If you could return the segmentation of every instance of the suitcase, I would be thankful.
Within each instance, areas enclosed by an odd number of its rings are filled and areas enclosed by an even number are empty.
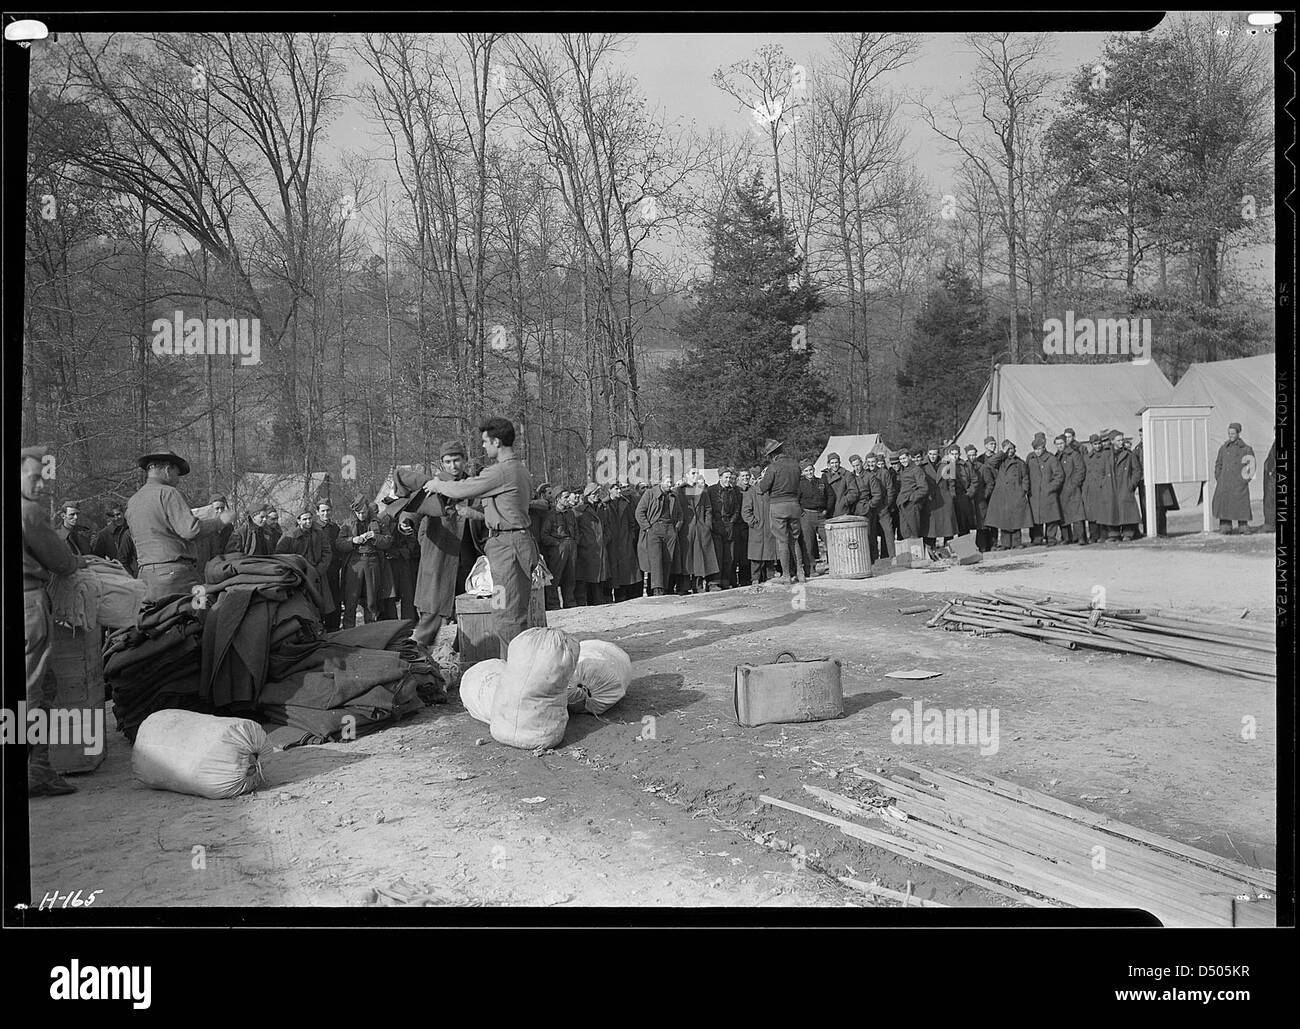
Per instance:
[[[740,725],[750,727],[767,724],[815,721],[844,717],[840,663],[839,659],[799,660],[791,653],[785,650],[771,664],[737,665],[735,669],[734,713]]]

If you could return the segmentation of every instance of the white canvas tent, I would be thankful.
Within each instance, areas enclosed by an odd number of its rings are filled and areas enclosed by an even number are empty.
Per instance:
[[[856,454],[865,458],[868,453],[888,453],[888,448],[881,442],[879,433],[831,436],[821,454],[814,464],[815,471],[819,476],[826,468],[829,453],[839,454],[842,466],[847,469],[851,455]]]
[[[1211,462],[1217,452],[1217,445],[1226,441],[1227,423],[1241,422],[1241,436],[1255,451],[1259,471],[1251,482],[1250,493],[1252,501],[1261,501],[1263,494],[1263,464],[1274,438],[1276,377],[1274,353],[1248,358],[1191,364],[1174,389],[1171,404],[1187,406],[1208,405],[1214,408],[1210,418]]]
[[[1052,438],[1067,427],[1073,428],[1077,436],[1086,440],[1091,433],[1113,428],[1137,438],[1140,421],[1139,411],[1148,406],[1170,404],[1173,388],[1156,364],[1114,363],[1100,364],[998,365],[956,440],[962,448],[973,444],[981,453],[986,435],[1013,441],[1022,455],[1029,450],[1034,433],[1045,432],[1050,449]]]

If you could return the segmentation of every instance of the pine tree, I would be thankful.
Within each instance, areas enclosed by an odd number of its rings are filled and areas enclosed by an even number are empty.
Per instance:
[[[901,402],[901,445],[937,446],[957,433],[979,396],[989,373],[988,359],[999,338],[988,322],[985,300],[965,270],[947,263],[913,324],[909,349],[898,379]]]
[[[686,342],[686,357],[667,368],[667,378],[674,407],[666,419],[681,442],[702,448],[710,463],[757,461],[765,437],[783,439],[790,454],[819,451],[829,433],[833,399],[817,380],[810,365],[815,340],[807,332],[808,320],[823,304],[779,218],[760,172],[738,188],[712,231],[712,277],[695,290],[695,307],[679,320],[679,331]]]

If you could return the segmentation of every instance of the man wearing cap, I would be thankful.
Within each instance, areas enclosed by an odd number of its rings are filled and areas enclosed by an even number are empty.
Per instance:
[[[129,500],[126,507],[126,518],[134,544],[139,568],[139,578],[146,583],[146,600],[155,600],[178,594],[189,594],[193,586],[202,584],[202,574],[196,563],[191,543],[201,536],[217,534],[223,526],[233,523],[233,514],[228,510],[203,518],[196,518],[178,487],[179,479],[190,472],[189,463],[170,451],[143,455],[137,462],[147,473],[147,481]]]
[[[877,558],[894,556],[898,522],[897,513],[897,498],[898,480],[886,457],[868,453],[864,459],[864,468],[868,479],[874,478],[879,487],[873,513],[877,541],[876,554]]]
[[[770,577],[772,565],[778,558],[777,541],[771,530],[769,509],[770,503],[768,495],[758,491],[758,480],[762,475],[755,476],[752,470],[746,474],[750,482],[743,495],[741,505],[741,516],[747,527],[747,542],[746,557],[748,564],[747,585],[759,586]]]
[[[977,450],[973,445],[968,445],[963,452],[959,450],[957,465],[957,476],[959,491],[955,499],[958,517],[959,535],[964,535],[977,529],[978,523],[975,510],[976,494],[979,488],[979,480],[978,469],[976,464]]]
[[[702,473],[698,468],[690,468],[684,483],[678,486],[678,495],[683,518],[679,531],[677,554],[680,574],[679,593],[708,592],[708,580],[718,576],[719,570],[712,532],[713,516],[711,497]]]
[[[333,605],[332,609],[323,613],[324,626],[327,632],[337,631],[340,627],[342,611],[342,592],[340,578],[342,559],[337,545],[341,527],[332,520],[332,504],[327,500],[320,500],[316,506],[315,517],[316,523],[328,545],[329,551],[329,563],[326,573]]]
[[[950,539],[958,535],[960,528],[958,517],[958,502],[962,494],[958,468],[960,449],[956,444],[950,444],[942,457],[939,448],[930,448],[927,454],[927,460],[920,466],[926,481],[927,491],[923,537],[929,545],[943,546]]]
[[[121,504],[115,502],[110,505],[107,514],[107,524],[95,537],[91,547],[91,554],[108,560],[120,561],[122,539],[126,532],[125,510]]]
[[[1033,545],[1055,546],[1059,541],[1061,512],[1059,496],[1064,484],[1064,473],[1060,462],[1055,455],[1047,451],[1045,432],[1035,432],[1030,453],[1025,460],[1028,474],[1029,490],[1029,503],[1031,515],[1030,540]]]
[[[852,513],[858,502],[858,498],[854,492],[858,487],[854,476],[842,468],[840,456],[836,453],[830,453],[827,458],[827,466],[822,475],[822,480],[830,493],[829,505],[825,515],[829,518]]]
[[[1062,484],[1059,496],[1059,504],[1061,511],[1061,543],[1087,545],[1086,520],[1083,496],[1083,490],[1086,479],[1086,468],[1083,452],[1074,441],[1074,429],[1067,429],[1053,440],[1056,451],[1055,455],[1062,469]]]
[[[94,538],[91,530],[81,523],[79,506],[72,504],[64,506],[61,513],[62,519],[62,526],[56,532],[75,554],[82,555],[90,555],[93,551]]]
[[[328,537],[316,523],[315,514],[310,510],[304,510],[299,515],[294,526],[282,534],[274,551],[279,554],[292,554],[304,557],[308,564],[315,569],[319,578],[318,589],[322,603],[322,617],[336,606],[333,597],[328,575],[332,554]]]
[[[353,522],[343,527],[338,542],[338,549],[344,556],[343,588],[344,594],[342,625],[345,629],[355,627],[357,605],[362,605],[364,624],[384,619],[391,599],[395,596],[393,582],[386,555],[393,543],[393,527],[391,518],[380,516],[379,508],[364,494],[357,494],[352,501]]]
[[[658,484],[646,490],[637,505],[635,516],[641,531],[642,566],[650,576],[651,596],[663,596],[668,588],[676,561],[679,529],[683,518],[680,500],[671,474],[666,472]]]
[[[514,454],[515,428],[509,420],[493,416],[478,425],[485,457],[492,462],[479,475],[455,482],[432,478],[425,488],[456,500],[481,498],[488,536],[484,549],[489,562],[494,587],[493,614],[503,659],[511,640],[527,628],[533,569],[540,555],[531,533],[529,505],[533,493],[531,476],[523,462]]]
[[[586,485],[573,512],[577,532],[574,569],[575,589],[575,603],[580,606],[593,606],[602,604],[601,585],[609,576],[607,550],[604,528],[596,507],[599,500],[601,487],[593,482]]]
[[[800,461],[801,480],[799,484],[800,526],[806,572],[811,576],[821,555],[820,532],[828,511],[832,506],[831,491],[824,481],[816,476],[814,462],[806,458]]]
[[[775,582],[787,584],[797,577],[799,582],[807,581],[805,571],[798,566],[804,552],[800,521],[801,512],[799,496],[801,474],[799,466],[795,459],[783,453],[783,442],[768,439],[762,456],[770,461],[758,482],[757,489],[768,497],[769,524],[776,541],[782,574]]]
[[[28,711],[48,710],[57,688],[50,662],[50,643],[53,630],[53,621],[47,585],[51,575],[68,575],[86,564],[85,557],[75,554],[53,529],[47,512],[39,501],[45,490],[45,480],[42,474],[46,452],[43,447],[22,448],[21,468],[22,486],[21,511],[26,680],[25,701]],[[48,736],[42,743],[28,743],[28,797],[74,793],[76,788],[62,778],[50,765]]]
[[[1250,484],[1255,474],[1255,457],[1253,449],[1240,438],[1241,423],[1229,423],[1226,442],[1221,446],[1216,458],[1214,474],[1215,478],[1212,505],[1212,515],[1219,520],[1219,532],[1233,534],[1232,521],[1237,520],[1237,532],[1245,532],[1251,517]]]
[[[1141,478],[1141,470],[1136,465],[1133,452],[1125,445],[1125,438],[1119,430],[1111,430],[1113,468],[1110,488],[1114,492],[1115,524],[1119,527],[1121,541],[1128,542],[1135,538],[1141,514],[1136,499],[1135,490]]]
[[[1020,548],[1022,530],[1033,525],[1030,508],[1028,471],[1025,462],[1017,457],[1014,443],[1009,440],[1003,442],[1000,450],[989,458],[985,466],[995,477],[988,507],[987,524],[999,532],[997,551]]]
[[[718,482],[708,487],[713,519],[712,535],[718,566],[717,585],[719,589],[728,589],[736,584],[739,564],[734,548],[737,526],[743,524],[741,520],[742,493],[735,484],[736,473],[732,467],[720,468]]]

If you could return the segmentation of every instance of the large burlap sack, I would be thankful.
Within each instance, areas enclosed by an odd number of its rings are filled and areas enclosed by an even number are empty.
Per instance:
[[[499,683],[507,668],[506,662],[499,659],[489,659],[477,663],[465,671],[460,681],[460,698],[466,709],[475,719],[488,724],[492,722],[493,702]]]
[[[491,732],[494,739],[503,744],[526,749],[554,746],[562,740],[568,719],[568,685],[579,656],[579,645],[571,636],[559,629],[538,627],[526,630],[511,641],[508,650],[505,673],[500,679],[493,701]]]
[[[579,659],[569,683],[567,706],[569,710],[601,714],[613,706],[626,695],[632,676],[632,663],[626,652],[611,642],[594,639],[583,641],[580,645]]]
[[[229,718],[181,710],[163,710],[149,715],[139,727],[132,754],[132,767],[137,780],[147,786],[214,799],[232,798],[253,790],[266,782],[261,767],[262,757],[272,749],[261,726],[250,719]]]

